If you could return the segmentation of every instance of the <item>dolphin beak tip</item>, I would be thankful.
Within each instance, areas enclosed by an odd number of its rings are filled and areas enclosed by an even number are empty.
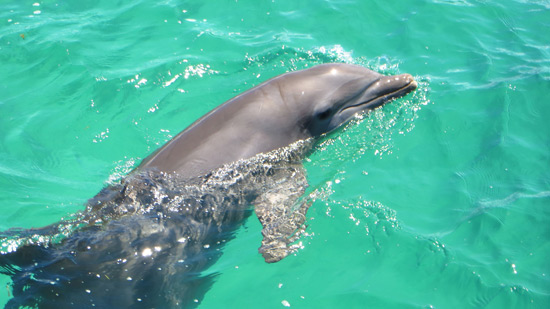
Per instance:
[[[415,90],[418,86],[418,84],[412,75],[408,74],[403,74],[406,80],[409,82],[408,87],[411,91]]]

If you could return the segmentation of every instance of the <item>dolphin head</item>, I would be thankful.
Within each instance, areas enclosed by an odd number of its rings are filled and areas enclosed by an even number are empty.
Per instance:
[[[228,163],[252,157],[259,153],[265,153],[291,144],[296,141],[320,136],[333,130],[350,120],[356,114],[374,109],[395,98],[400,97],[414,90],[418,86],[410,75],[385,76],[360,66],[345,64],[324,64],[307,69],[288,73],[275,77],[229,100],[199,119],[142,162],[138,169],[150,168],[169,173],[174,172],[189,178],[205,174]]]
[[[405,95],[416,89],[417,85],[412,76],[408,74],[404,74],[392,76],[386,76],[360,66],[345,64],[325,64],[291,74],[286,75],[287,79],[279,83],[282,92],[293,95],[283,101],[291,103],[298,112],[297,123],[311,136],[317,136],[330,132],[348,121],[356,114],[372,110],[381,106],[391,100]]]

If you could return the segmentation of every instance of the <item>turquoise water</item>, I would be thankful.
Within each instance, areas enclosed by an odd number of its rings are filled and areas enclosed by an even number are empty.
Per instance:
[[[311,190],[321,195],[309,210],[306,233],[301,239],[301,249],[277,264],[266,264],[257,252],[261,239],[259,222],[252,216],[225,249],[223,257],[206,273],[219,275],[199,308],[242,307],[297,308],[340,307],[404,308],[550,308],[550,42],[550,1],[411,0],[392,3],[388,1],[91,1],[2,1],[0,5],[0,230],[16,227],[41,227],[82,209],[85,201],[132,169],[142,159],[203,114],[233,96],[273,76],[324,62],[353,62],[387,74],[410,73],[421,83],[418,90],[324,139],[306,162]],[[0,305],[9,300],[9,277],[0,275]]]

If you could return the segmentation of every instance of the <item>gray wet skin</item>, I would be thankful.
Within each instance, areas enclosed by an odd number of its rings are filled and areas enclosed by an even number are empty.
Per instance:
[[[416,89],[417,84],[410,74],[385,76],[360,66],[345,64],[324,64],[308,69],[284,74],[269,80],[233,98],[199,119],[142,162],[138,169],[157,169],[162,172],[173,173],[189,178],[203,175],[226,164],[286,146],[296,141],[318,136],[331,131],[350,120],[355,114],[374,109],[394,98],[400,97]]]

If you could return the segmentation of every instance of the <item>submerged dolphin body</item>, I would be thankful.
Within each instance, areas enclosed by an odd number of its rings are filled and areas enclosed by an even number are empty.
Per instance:
[[[315,138],[333,130],[360,112],[371,110],[414,90],[417,84],[410,75],[385,76],[359,66],[344,64],[326,64],[276,77],[228,101],[199,119],[146,159],[120,183],[106,188],[89,201],[85,211],[74,218],[37,230],[11,230],[0,234],[4,242],[19,248],[0,256],[0,271],[11,276],[13,295],[7,306],[68,307],[72,306],[125,307],[165,307],[190,306],[200,301],[212,282],[212,275],[205,274],[207,267],[219,257],[221,248],[250,213],[252,204],[263,227],[263,241],[259,250],[267,262],[277,262],[289,253],[289,246],[304,222],[309,203],[298,201],[307,186],[301,161]],[[64,235],[63,241],[52,241]],[[35,239],[44,239],[38,245]]]

